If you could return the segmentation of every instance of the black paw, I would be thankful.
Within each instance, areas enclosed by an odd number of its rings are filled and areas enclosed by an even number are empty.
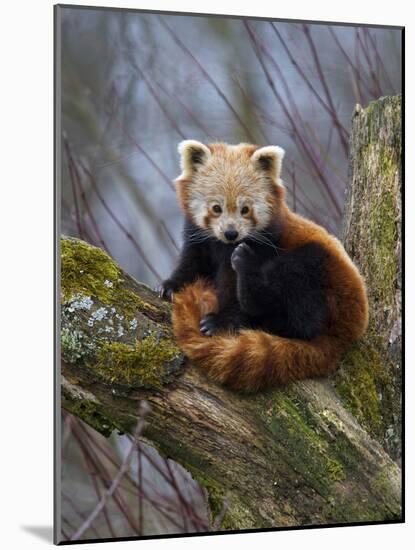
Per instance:
[[[166,279],[157,289],[157,291],[160,298],[170,301],[172,301],[173,293],[177,290],[176,285],[174,285],[171,281],[167,280]]]
[[[231,259],[231,263],[232,267],[236,272],[240,272],[250,264],[252,264],[254,259],[255,254],[253,249],[247,243],[242,243],[237,246],[232,254]]]
[[[245,324],[242,319],[239,315],[234,315],[210,313],[202,318],[200,322],[200,330],[203,335],[208,336],[212,336],[220,332],[224,332],[237,333]]]
[[[223,324],[222,324],[218,315],[213,313],[212,313],[203,317],[200,322],[200,330],[203,335],[208,336],[212,336],[221,329],[223,328]]]

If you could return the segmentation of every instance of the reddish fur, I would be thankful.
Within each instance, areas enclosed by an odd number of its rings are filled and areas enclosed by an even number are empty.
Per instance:
[[[183,212],[187,212],[187,205],[188,201],[189,189],[188,185],[190,182],[186,180],[181,180],[182,185],[178,186],[176,186],[176,193],[178,202]]]
[[[360,274],[347,255],[341,244],[321,227],[291,212],[279,196],[278,205],[279,215],[283,223],[282,244],[283,248],[293,248],[309,242],[317,242],[329,252],[326,265],[327,281],[327,298],[329,309],[329,318],[325,333],[311,341],[283,338],[255,330],[243,330],[237,335],[224,334],[207,337],[201,334],[199,324],[201,317],[217,309],[216,291],[209,283],[200,280],[175,295],[173,309],[173,326],[178,343],[187,355],[214,380],[233,389],[250,392],[277,385],[282,385],[294,380],[327,375],[334,371],[339,358],[348,345],[363,335],[366,329],[368,320],[368,307],[365,286]]]
[[[281,185],[272,184],[267,200],[281,230],[280,246],[285,249],[292,249],[311,242],[317,243],[328,252],[325,268],[327,292],[326,296],[329,314],[324,332],[312,341],[283,338],[257,330],[243,330],[238,334],[219,334],[209,337],[201,335],[199,322],[208,313],[216,311],[218,306],[215,290],[207,281],[200,280],[186,287],[173,297],[173,324],[177,341],[188,357],[216,381],[234,389],[250,392],[304,378],[327,375],[335,370],[337,361],[345,349],[365,332],[368,321],[368,305],[364,281],[339,241],[318,225],[290,211],[285,201],[285,190]],[[219,166],[226,166],[227,159],[239,155],[242,171],[249,164],[251,155],[259,147],[245,144],[236,151],[230,150],[226,144],[217,143],[208,146]],[[190,179],[178,179],[178,196],[181,207],[186,214]],[[237,188],[229,184],[227,193],[237,192]]]

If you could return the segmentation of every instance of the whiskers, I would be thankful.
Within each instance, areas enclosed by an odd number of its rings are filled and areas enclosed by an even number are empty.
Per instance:
[[[194,228],[190,229],[184,229],[183,232],[186,241],[193,244],[200,243],[204,242],[212,238],[212,235],[210,231],[205,229],[199,228]]]
[[[255,231],[250,232],[247,238],[259,244],[261,244],[267,246],[271,248],[275,251],[276,255],[279,255],[279,251],[284,249],[277,246],[271,239],[267,237],[265,233],[269,233],[269,235],[272,235],[272,233],[265,231],[257,231],[253,230]]]

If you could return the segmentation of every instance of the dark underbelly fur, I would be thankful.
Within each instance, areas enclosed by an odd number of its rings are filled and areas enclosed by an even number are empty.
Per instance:
[[[266,243],[249,238],[236,245],[226,244],[214,239],[195,244],[185,242],[179,265],[169,280],[162,287],[176,291],[198,277],[205,277],[213,282],[218,292],[219,313],[207,315],[201,322],[201,330],[208,336],[224,330],[236,331],[242,328],[260,329],[273,334],[290,338],[312,339],[321,333],[327,320],[327,310],[324,268],[324,263],[327,253],[318,243],[310,243],[288,251],[280,247],[275,228],[267,228],[262,235],[268,239]],[[189,223],[185,234],[189,234]]]

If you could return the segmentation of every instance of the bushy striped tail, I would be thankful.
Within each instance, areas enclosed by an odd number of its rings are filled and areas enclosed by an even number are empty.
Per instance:
[[[251,392],[264,388],[285,384],[294,380],[327,375],[334,370],[341,351],[341,345],[333,336],[320,336],[310,341],[278,337],[258,330],[243,330],[236,334],[220,334],[210,337],[202,336],[199,325],[201,317],[217,310],[217,299],[213,287],[204,281],[200,280],[185,288],[174,296],[173,311],[173,327],[178,344],[188,357],[215,381],[236,390]]]

